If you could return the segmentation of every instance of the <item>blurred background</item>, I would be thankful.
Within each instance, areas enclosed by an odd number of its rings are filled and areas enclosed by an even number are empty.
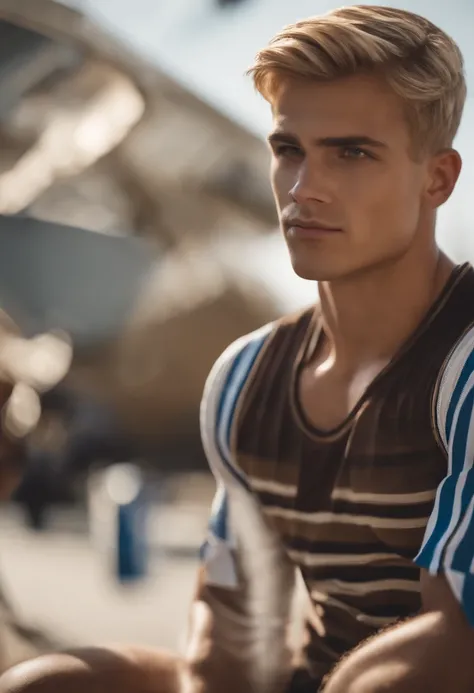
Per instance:
[[[45,422],[27,449],[27,472],[13,500],[0,506],[0,580],[4,593],[0,617],[0,669],[42,650],[62,645],[114,641],[176,647],[180,644],[214,487],[201,450],[198,427],[198,406],[205,378],[214,360],[233,339],[284,313],[311,303],[316,287],[294,276],[278,231],[267,173],[269,158],[264,140],[271,119],[268,109],[244,74],[257,50],[285,24],[338,6],[325,0],[113,0],[0,0],[0,214],[70,225],[87,231],[87,252],[96,258],[93,277],[76,285],[69,268],[79,253],[69,249],[68,266],[54,238],[45,238],[38,250],[62,292],[80,296],[82,312],[94,313],[94,295],[115,293],[134,262],[126,260],[120,272],[116,263],[97,262],[99,246],[105,236],[126,244],[132,236],[146,242],[146,280],[136,289],[120,330],[121,339],[97,348],[83,343],[72,378],[43,397]],[[454,196],[441,211],[439,230],[441,245],[457,260],[474,258],[474,237],[470,229],[469,188],[474,182],[473,102],[470,97],[457,143],[464,158],[464,173]],[[470,0],[458,0],[436,7],[428,0],[388,3],[422,13],[448,31],[459,43],[465,55],[469,86],[474,76],[474,51],[471,38],[474,7]]]

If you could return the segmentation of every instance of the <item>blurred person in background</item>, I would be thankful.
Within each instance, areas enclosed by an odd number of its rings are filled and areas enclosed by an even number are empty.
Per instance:
[[[467,95],[461,53],[453,40],[429,21],[406,11],[374,6],[352,6],[302,21],[281,31],[258,55],[251,71],[258,91],[270,102],[273,115],[271,178],[281,225],[296,274],[319,283],[320,302],[311,309],[271,324],[233,344],[216,363],[205,388],[201,416],[203,442],[218,484],[195,600],[191,606],[188,645],[184,656],[136,648],[98,648],[48,656],[17,666],[0,679],[0,693],[68,693],[114,691],[121,693],[223,692],[364,693],[472,692],[474,688],[474,305],[474,270],[467,264],[455,266],[435,244],[436,210],[450,198],[462,166],[453,144]],[[303,652],[288,652],[286,638],[295,570],[302,574],[310,600]]]

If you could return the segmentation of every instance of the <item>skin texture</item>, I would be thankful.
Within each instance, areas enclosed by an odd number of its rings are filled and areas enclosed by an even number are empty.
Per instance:
[[[413,140],[401,101],[377,78],[365,76],[356,76],[325,84],[293,80],[283,81],[272,105],[274,124],[269,140],[272,151],[271,179],[281,225],[295,272],[304,278],[318,281],[324,331],[322,344],[315,359],[303,372],[300,381],[300,398],[307,417],[318,429],[331,429],[344,419],[370,383],[400,348],[417,326],[446,281],[454,265],[436,248],[434,233],[437,208],[449,198],[461,170],[461,158],[453,149],[414,158]],[[320,226],[329,227],[330,231],[317,231]]]
[[[294,268],[301,277],[319,281],[351,282],[354,277],[401,260],[407,253],[424,258],[427,252],[435,253],[433,234],[435,210],[450,196],[460,169],[459,155],[452,151],[413,159],[411,136],[400,99],[378,78],[357,76],[322,84],[291,80],[284,81],[273,103],[274,131],[268,136],[273,155],[271,178],[278,211]],[[313,238],[301,238],[291,225],[295,219],[311,226],[329,227],[340,230]],[[363,143],[370,138],[379,144]]]
[[[424,572],[421,579],[422,595],[426,613],[374,638],[351,654],[339,665],[324,690],[325,693],[411,693],[419,690],[428,693],[440,693],[447,691],[462,693],[474,690],[474,664],[472,658],[474,643],[474,631],[465,619],[446,582],[443,577],[431,577]]]
[[[303,373],[299,385],[302,404],[308,419],[321,428],[334,426],[343,419],[374,377],[411,334],[444,285],[454,265],[437,249],[434,236],[437,209],[449,198],[461,169],[460,155],[452,149],[417,156],[401,103],[381,80],[361,75],[324,84],[291,79],[283,82],[273,102],[274,131],[270,137],[272,156],[271,178],[281,225],[295,272],[302,277],[318,281],[323,319],[323,346]],[[191,612],[189,648],[185,661],[163,653],[135,649],[91,650],[47,657],[19,666],[0,679],[0,693],[67,693],[114,691],[118,693],[211,693],[219,691],[242,693],[249,690],[245,667],[239,654],[230,655],[222,650],[222,604],[232,614],[242,615],[242,595],[206,588],[200,583]],[[361,645],[340,664],[327,685],[326,693],[412,693],[446,691],[473,693],[473,634],[443,577],[423,576],[421,585],[426,613]]]
[[[174,653],[152,649],[117,646],[96,647],[46,655],[14,667],[0,678],[0,693],[82,693],[86,690],[90,693],[175,693],[238,693],[253,690],[246,666],[247,655],[244,648],[240,654],[229,654],[227,638],[236,636],[239,643],[239,626],[228,627],[228,619],[237,616],[240,622],[245,622],[246,584],[243,578],[240,589],[233,591],[206,586],[202,569],[198,576],[196,594],[189,614],[189,639],[185,657],[180,657]],[[285,680],[280,687],[276,687],[272,693],[283,689]]]
[[[63,693],[106,693],[113,691],[117,693],[171,693],[178,690],[180,669],[177,657],[171,653],[132,647],[124,648],[111,646],[102,648],[85,648],[80,650],[43,656],[19,665],[0,677],[0,692],[22,693],[26,692],[45,693],[56,691]]]

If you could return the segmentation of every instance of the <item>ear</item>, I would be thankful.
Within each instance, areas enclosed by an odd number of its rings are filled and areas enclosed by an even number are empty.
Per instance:
[[[455,149],[446,149],[433,156],[429,164],[428,175],[428,183],[426,193],[430,206],[434,209],[439,207],[447,201],[451,195],[454,189],[460,174],[462,166],[462,160],[460,155]]]

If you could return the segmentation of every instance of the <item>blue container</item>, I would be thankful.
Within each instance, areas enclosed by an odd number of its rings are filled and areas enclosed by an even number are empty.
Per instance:
[[[114,568],[117,580],[122,583],[128,583],[143,579],[147,576],[149,563],[149,546],[148,527],[149,503],[145,486],[143,475],[139,467],[133,464],[120,464],[112,466],[107,472],[106,488],[109,500],[113,505],[114,510],[116,534]]]

